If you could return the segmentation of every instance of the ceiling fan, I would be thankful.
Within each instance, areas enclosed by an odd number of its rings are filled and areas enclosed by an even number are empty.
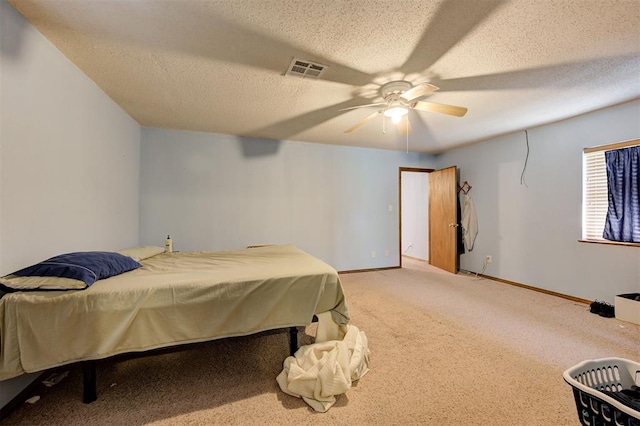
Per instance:
[[[399,80],[386,83],[380,88],[380,92],[385,102],[375,103],[340,109],[340,111],[344,111],[362,108],[379,106],[383,108],[366,117],[345,131],[345,133],[352,133],[358,129],[363,125],[380,114],[391,119],[393,123],[398,125],[399,133],[404,134],[409,133],[411,129],[407,115],[409,111],[414,109],[423,111],[434,112],[460,117],[464,116],[467,112],[467,108],[463,107],[420,101],[418,99],[434,92],[438,90],[438,87],[428,83],[425,83],[414,86],[409,81],[403,80]]]

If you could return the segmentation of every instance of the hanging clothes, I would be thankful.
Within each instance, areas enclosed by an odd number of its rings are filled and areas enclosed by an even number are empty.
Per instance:
[[[472,198],[467,194],[465,194],[461,221],[464,244],[467,252],[472,250],[478,230],[476,209]]]
[[[456,241],[457,249],[457,254],[460,255],[465,253],[465,248],[463,232],[462,225],[462,209],[460,199],[459,197],[456,197],[456,214],[457,214],[456,218],[456,222],[458,226],[456,226],[456,235],[457,243]]]

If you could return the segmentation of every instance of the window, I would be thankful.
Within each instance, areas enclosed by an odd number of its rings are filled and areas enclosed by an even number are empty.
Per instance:
[[[583,153],[583,233],[582,238],[586,240],[604,240],[602,236],[608,205],[608,198],[606,168],[604,150],[588,152]]]
[[[615,243],[603,238],[603,232],[605,224],[608,207],[608,196],[607,175],[605,157],[605,151],[640,145],[640,139],[630,141],[584,149],[583,154],[583,216],[582,239],[588,241],[596,242]]]

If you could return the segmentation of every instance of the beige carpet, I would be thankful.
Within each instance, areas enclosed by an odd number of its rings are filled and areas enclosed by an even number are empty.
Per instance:
[[[98,400],[90,405],[81,404],[81,373],[73,367],[68,377],[54,387],[38,389],[39,402],[22,405],[1,424],[91,425],[328,424],[361,425],[370,424],[471,425],[579,425],[570,387],[562,379],[562,371],[586,359],[614,356],[640,360],[640,326],[590,314],[587,305],[471,276],[449,274],[408,258],[403,269],[341,275],[354,325],[367,333],[371,351],[371,371],[324,414],[313,412],[303,401],[282,393],[274,381],[288,352],[288,333],[272,333],[207,343],[181,352],[116,362],[107,360],[98,364]],[[301,344],[310,343],[313,325],[300,335]]]

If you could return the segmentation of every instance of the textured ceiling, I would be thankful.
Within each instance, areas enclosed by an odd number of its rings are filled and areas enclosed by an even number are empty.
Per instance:
[[[461,118],[414,110],[408,115],[413,129],[408,140],[410,151],[435,153],[640,98],[640,2],[636,0],[437,0],[91,0],[7,0],[18,11],[141,125],[258,137],[404,150],[408,139],[388,122],[384,134],[381,114],[350,135],[343,131],[377,110],[372,107],[339,112],[341,108],[381,101],[379,87],[387,81],[404,79],[416,84],[428,81],[441,89],[421,100],[467,107],[469,113]],[[283,75],[294,56],[329,66],[319,81]]]

